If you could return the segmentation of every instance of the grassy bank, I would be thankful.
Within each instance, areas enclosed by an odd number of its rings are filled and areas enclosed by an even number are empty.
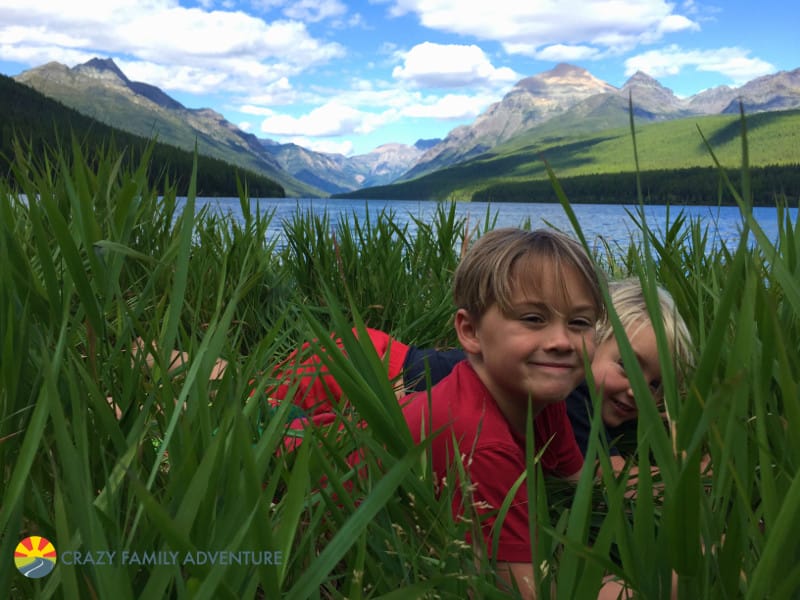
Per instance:
[[[242,193],[242,224],[194,209],[195,188],[148,182],[149,157],[134,165],[107,154],[86,156],[77,145],[64,154],[34,160],[22,152],[12,161],[13,175],[0,191],[0,341],[3,350],[0,371],[0,556],[0,596],[12,598],[211,598],[468,597],[514,597],[514,591],[498,592],[490,560],[477,560],[463,541],[469,523],[451,518],[449,488],[436,495],[422,450],[412,446],[382,364],[370,348],[345,335],[346,361],[326,339],[330,329],[346,333],[353,322],[381,328],[417,345],[452,345],[450,279],[463,244],[492,226],[490,214],[482,223],[463,222],[447,204],[412,234],[387,212],[350,224],[304,213],[284,225],[289,244],[279,249],[266,234],[271,214],[260,214]],[[800,589],[800,544],[793,532],[800,508],[800,393],[800,228],[781,210],[781,238],[767,241],[749,215],[746,177],[737,191],[742,204],[742,243],[735,248],[712,247],[707,225],[675,213],[668,223],[647,223],[637,215],[642,237],[625,248],[608,248],[601,239],[585,241],[611,276],[639,274],[651,292],[658,281],[673,294],[698,346],[697,368],[681,391],[667,367],[664,382],[672,433],[666,432],[654,407],[641,409],[638,449],[641,466],[658,465],[663,491],[654,495],[650,476],[639,477],[637,500],[625,497],[626,481],[610,478],[595,486],[589,472],[574,491],[543,482],[532,460],[527,481],[542,525],[536,549],[537,583],[543,593],[555,583],[559,598],[591,597],[606,571],[620,575],[644,598],[668,598],[672,571],[676,571],[682,598],[789,598]],[[269,408],[261,391],[271,384],[269,369],[302,341],[317,337],[310,350],[328,350],[329,366],[367,428],[347,427],[340,437],[320,430],[294,454],[276,455],[291,407]],[[61,558],[54,571],[42,579],[23,578],[10,559],[18,542],[30,534],[51,539]],[[274,564],[197,564],[198,552],[271,551]],[[176,348],[190,353],[190,362],[170,374],[167,355],[156,351],[152,368],[129,348],[137,336],[157,348]],[[123,565],[122,553],[178,552],[183,561]],[[67,552],[119,552],[111,565],[66,563]],[[355,448],[365,449],[366,476],[356,477],[343,459]],[[222,380],[208,382],[217,356],[231,362]],[[188,196],[187,211],[175,214],[178,195]],[[607,461],[598,437],[589,452]],[[712,471],[701,475],[700,459],[708,454]],[[123,415],[118,421],[107,401],[110,396]],[[639,372],[633,380],[640,391],[647,387]]]
[[[556,170],[573,202],[618,202],[637,201],[634,179],[636,172],[631,160],[631,129],[624,127],[592,133],[575,134],[554,124],[521,135],[480,155],[411,180],[339,194],[333,197],[411,199],[449,199],[483,201],[554,202],[553,193],[548,183],[547,164]],[[655,203],[703,204],[717,201],[719,187],[714,165],[698,132],[701,128],[714,146],[720,162],[728,169],[738,169],[740,163],[739,118],[735,115],[712,115],[637,125],[641,180],[644,185],[644,201]],[[776,194],[786,193],[797,199],[800,138],[800,110],[756,113],[747,117],[751,154],[750,160],[753,198],[757,204],[772,205]],[[732,205],[736,203],[723,187],[722,202]]]

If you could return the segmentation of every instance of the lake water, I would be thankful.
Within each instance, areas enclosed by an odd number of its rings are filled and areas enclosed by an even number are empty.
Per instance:
[[[437,203],[433,201],[422,201],[270,198],[252,200],[253,206],[258,205],[262,211],[275,211],[269,234],[283,238],[283,221],[290,220],[298,213],[328,214],[333,224],[342,219],[352,222],[354,216],[363,222],[368,212],[372,219],[382,210],[392,211],[397,222],[409,222],[413,231],[413,218],[428,221],[436,213]],[[549,224],[566,231],[573,231],[561,204],[525,203],[492,203],[471,202],[455,204],[458,216],[468,217],[471,223],[483,223],[488,211],[491,216],[496,216],[496,226],[519,226],[528,220],[534,228]],[[638,207],[614,204],[576,204],[572,206],[585,236],[590,242],[602,237],[609,243],[627,245],[632,235],[636,237],[637,227],[629,214],[638,215]],[[681,211],[689,217],[700,219],[708,225],[709,235],[714,241],[732,245],[739,241],[742,223],[738,207],[697,206],[673,207],[656,205],[644,207],[645,217],[650,228],[657,231],[663,229],[667,221],[667,210],[672,220]],[[238,198],[197,198],[197,208],[208,205],[214,210],[242,221],[242,214]],[[777,209],[768,207],[757,207],[752,210],[755,218],[771,240],[776,239],[778,230]],[[792,223],[797,221],[798,208],[788,209]]]

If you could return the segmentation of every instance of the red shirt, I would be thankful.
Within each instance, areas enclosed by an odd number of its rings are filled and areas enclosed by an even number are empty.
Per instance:
[[[314,415],[328,413],[340,402],[342,395],[341,387],[328,371],[319,355],[313,355],[298,364],[297,359],[298,352],[294,351],[276,369],[275,376],[281,383],[277,386],[266,391],[273,402],[285,398],[294,388],[293,402],[309,414]],[[367,333],[378,355],[385,359],[388,353],[388,377],[392,381],[402,373],[404,363],[409,347],[381,331],[367,328]],[[343,350],[342,339],[336,339],[337,346]],[[311,345],[307,343],[303,345],[302,350],[307,350]],[[352,333],[357,336],[355,327]]]
[[[472,366],[465,360],[457,365],[451,373],[432,388],[430,396],[430,415],[428,392],[419,392],[405,399],[403,411],[414,441],[419,443],[423,426],[427,436],[432,431],[443,430],[431,443],[432,468],[440,479],[448,474],[454,454],[453,437],[457,442],[464,466],[475,488],[472,500],[478,504],[480,513],[493,513],[499,509],[512,486],[526,469],[525,439],[515,433]],[[544,472],[563,477],[572,475],[582,469],[583,459],[568,420],[564,401],[546,406],[533,420],[535,446],[537,453],[547,444],[540,461]],[[496,559],[509,562],[531,562],[527,488],[523,481],[502,525]],[[487,549],[491,554],[494,515],[489,515],[481,522]],[[463,512],[460,493],[456,493],[453,508],[455,515]]]

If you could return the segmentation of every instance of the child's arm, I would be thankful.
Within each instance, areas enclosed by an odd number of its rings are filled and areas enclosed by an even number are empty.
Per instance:
[[[498,563],[498,575],[512,586],[512,578],[520,592],[521,596],[524,600],[535,600],[537,595],[534,585],[533,565],[529,563]],[[633,592],[622,583],[614,579],[606,578],[597,596],[598,600],[626,600],[634,597]],[[676,585],[673,585],[673,598],[675,598]],[[555,594],[555,588],[551,591]]]
[[[530,563],[522,563],[514,562],[512,563],[498,563],[497,571],[499,576],[509,584],[509,586],[513,586],[512,580],[516,583],[516,586],[519,590],[522,598],[526,600],[534,600],[537,596],[534,586],[534,578],[533,565]]]

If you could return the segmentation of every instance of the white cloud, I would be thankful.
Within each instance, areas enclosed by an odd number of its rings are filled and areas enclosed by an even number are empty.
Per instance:
[[[261,106],[257,106],[246,104],[238,107],[238,112],[245,114],[257,116],[262,116],[266,117],[275,115],[274,111],[268,108]]]
[[[304,137],[292,137],[281,141],[281,143],[293,143],[312,150],[318,152],[334,154],[350,155],[353,151],[353,145],[351,141],[345,140],[338,142],[330,140],[317,140]]]
[[[293,103],[276,103],[277,95],[273,86],[269,86],[265,94],[260,93],[248,96],[244,101],[246,104],[262,106],[274,106],[278,104],[308,105],[335,104],[349,106],[371,112],[378,107],[384,107],[392,109],[398,109],[421,100],[422,96],[420,92],[407,90],[400,86],[379,82],[377,87],[375,82],[363,79],[357,79],[349,81],[342,81],[342,88],[318,88],[313,91],[294,91]],[[287,90],[287,94],[293,90]]]
[[[674,44],[663,49],[649,51],[630,58],[625,61],[625,73],[628,77],[637,71],[642,71],[655,78],[679,74],[684,68],[693,68],[699,71],[715,72],[730,78],[734,84],[741,85],[756,77],[775,72],[775,66],[761,59],[748,57],[751,51],[736,47],[730,47],[707,50],[684,50]]]
[[[416,14],[423,25],[431,29],[497,41],[509,52],[535,56],[538,49],[557,44],[570,46],[592,45],[602,52],[619,52],[630,49],[639,44],[655,41],[665,33],[698,28],[697,24],[685,16],[673,13],[675,5],[663,0],[615,0],[607,3],[588,0],[539,0],[535,2],[524,2],[517,0],[496,0],[489,2],[464,2],[460,0],[394,0],[390,10],[392,15]]]
[[[538,50],[532,49],[524,53],[534,55],[539,60],[554,62],[576,62],[601,58],[601,53],[595,48],[583,45],[574,45],[554,44]]]
[[[243,121],[238,124],[239,129],[240,129],[245,132],[248,132],[252,130],[253,126],[254,125],[250,122],[246,121]]]
[[[74,47],[78,48],[87,44],[89,40],[84,36],[76,36],[61,32],[52,32],[41,26],[33,27],[12,25],[2,29],[2,39],[4,47],[16,47],[20,45],[35,45],[39,44],[51,47],[57,47],[61,46],[69,48]]]
[[[344,15],[347,11],[347,7],[338,0],[297,0],[287,5],[283,12],[287,16],[294,19],[311,22],[316,22],[330,18]]]
[[[269,135],[298,136],[334,136],[348,134],[355,132],[363,132],[366,114],[350,106],[334,101],[315,108],[308,113],[299,117],[282,114],[276,114],[268,117],[260,124],[260,130]]]
[[[403,116],[421,118],[432,118],[444,120],[459,120],[475,118],[490,104],[497,99],[483,96],[473,96],[449,94],[431,101],[408,106],[401,111]]]
[[[201,94],[209,90],[216,89],[226,83],[230,77],[227,73],[217,70],[197,68],[189,66],[154,64],[156,63],[138,61],[132,62],[117,59],[114,61],[130,80],[146,82],[153,85],[170,90],[177,90],[195,94]]]
[[[237,92],[299,73],[345,54],[341,44],[315,39],[303,23],[295,20],[283,20],[268,22],[240,11],[207,10],[180,7],[175,0],[98,0],[75,3],[66,11],[61,0],[4,0],[0,7],[0,60],[12,60],[33,66],[56,59],[71,66],[95,56],[114,56],[128,76],[171,90],[215,92],[220,85]]]
[[[520,75],[507,67],[498,68],[494,67],[481,48],[475,45],[445,45],[428,42],[423,42],[402,55],[405,63],[394,68],[392,75],[397,79],[419,87],[436,88],[445,88],[471,86],[504,85],[521,79]]]
[[[249,105],[241,108],[241,113],[266,116],[259,128],[267,136],[299,136],[304,138],[331,137],[368,134],[382,127],[405,118],[447,120],[462,120],[474,118],[497,98],[489,94],[483,95],[447,94],[441,97],[433,95],[425,96],[417,92],[409,92],[398,89],[371,89],[365,88],[344,93],[329,99],[323,104],[299,116],[277,113],[268,108]]]
[[[349,17],[346,22],[342,23],[341,21],[335,22],[338,27],[347,26],[345,27],[358,28],[356,27],[366,28],[367,24],[365,19],[361,13],[355,13]]]
[[[285,16],[306,22],[318,22],[327,19],[341,17],[347,13],[347,6],[339,0],[251,0],[250,4],[264,12],[279,8]]]
[[[272,60],[305,68],[311,65],[323,63],[343,54],[343,48],[337,43],[322,43],[310,36],[304,24],[297,21],[277,21],[268,23],[240,12],[204,12],[197,9],[174,8],[169,10],[139,15],[125,23],[119,23],[113,28],[125,50],[141,58],[162,62],[175,61],[192,64],[202,63],[211,60],[219,62],[246,56],[253,60]]]
[[[659,22],[658,33],[671,33],[686,30],[698,30],[698,25],[686,17],[679,15],[669,15]]]
[[[96,54],[64,47],[44,45],[28,45],[22,46],[6,45],[4,44],[0,46],[0,57],[4,60],[37,66],[51,61],[55,61],[64,64],[80,64],[92,59]]]
[[[274,81],[262,86],[256,86],[255,90],[251,87],[247,96],[243,102],[250,105],[271,106],[278,106],[296,103],[300,95],[285,76]]]

